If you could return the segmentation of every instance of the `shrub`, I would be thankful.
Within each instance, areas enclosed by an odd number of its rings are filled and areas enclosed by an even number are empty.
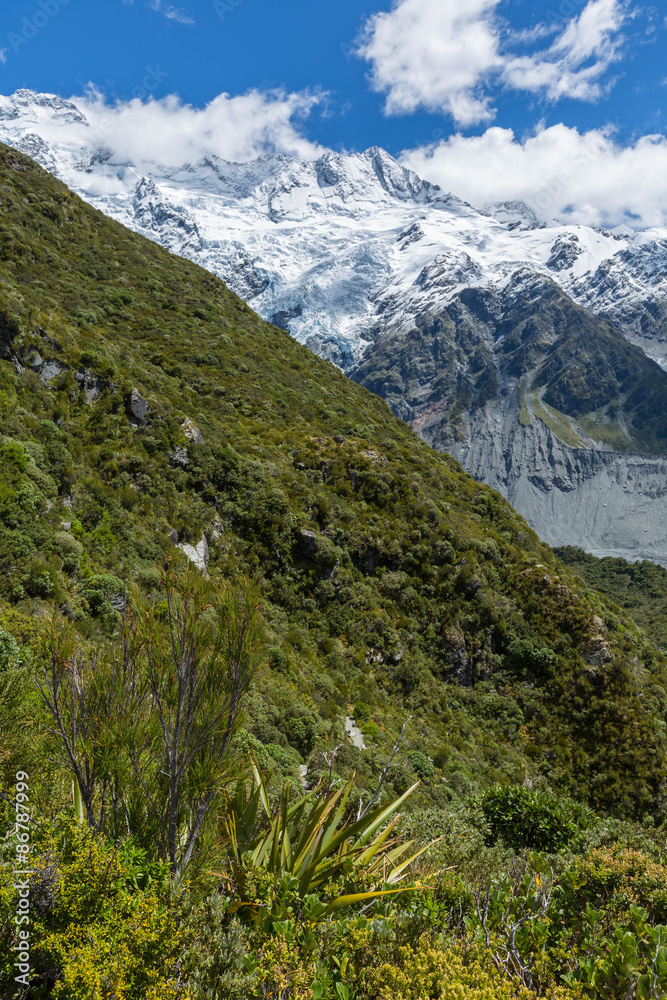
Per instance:
[[[546,852],[554,852],[574,843],[584,831],[595,824],[596,818],[590,809],[567,799],[559,798],[549,792],[531,789],[523,786],[498,786],[485,793],[481,801],[483,813],[491,831],[490,839],[492,843],[499,840],[516,849],[526,848]]]
[[[47,995],[54,1000],[101,1000],[112,995],[130,1000],[143,1000],[148,997],[171,998],[176,960],[180,949],[179,908],[172,902],[165,869],[154,865],[154,878],[144,891],[136,887],[138,858],[131,850],[120,851],[84,826],[67,825],[40,830],[40,843],[32,860],[31,899],[36,919],[31,925],[32,975],[51,986]],[[2,875],[0,924],[14,915],[17,898],[11,888],[11,870]],[[8,988],[14,973],[5,965],[0,986]]]
[[[538,645],[528,639],[514,639],[510,644],[506,653],[506,659],[511,669],[522,675],[529,674],[541,675],[558,666],[558,658],[552,649]]]
[[[435,768],[426,755],[420,751],[415,750],[408,753],[408,758],[412,767],[423,780],[428,781],[432,779],[435,775]]]
[[[369,1000],[423,1000],[426,996],[432,1000],[519,1000],[529,1000],[536,995],[522,986],[518,980],[511,981],[495,970],[491,962],[483,955],[463,957],[462,953],[454,950],[439,950],[424,941],[415,952],[406,947],[400,948],[396,965],[388,963],[365,969],[360,976],[363,996]],[[576,995],[560,987],[551,996],[564,998]]]
[[[354,713],[355,723],[360,727],[371,719],[371,707],[364,701],[355,702],[354,709]]]
[[[13,636],[0,626],[0,671],[5,670],[9,668],[18,666],[21,660],[21,652],[18,644]]]
[[[54,547],[56,552],[60,557],[62,561],[62,567],[65,572],[69,574],[76,572],[79,566],[84,550],[82,544],[67,531],[59,531],[54,536]]]

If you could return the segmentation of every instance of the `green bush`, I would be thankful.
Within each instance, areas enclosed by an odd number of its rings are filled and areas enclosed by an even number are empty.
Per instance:
[[[430,781],[435,775],[435,769],[433,765],[426,755],[420,751],[415,750],[408,753],[408,758],[412,767],[423,780]]]
[[[549,792],[526,787],[505,785],[491,789],[482,796],[481,803],[483,813],[490,829],[490,839],[492,843],[501,840],[507,845],[519,850],[524,848],[547,852],[554,852],[576,843],[584,831],[595,825],[596,819],[593,813],[584,806],[556,796]]]
[[[61,558],[63,571],[69,574],[76,572],[79,567],[84,551],[83,545],[67,531],[55,532],[54,539],[54,548],[56,552]]]
[[[19,665],[21,661],[21,651],[17,642],[13,635],[0,626],[0,672]]]

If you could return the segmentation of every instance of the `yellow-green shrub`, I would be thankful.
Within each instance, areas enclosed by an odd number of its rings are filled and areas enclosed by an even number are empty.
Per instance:
[[[406,947],[399,950],[399,960],[397,964],[384,963],[378,967],[365,969],[360,976],[361,993],[365,1000],[533,1000],[535,994],[521,985],[517,980],[511,981],[495,970],[487,955],[466,960],[460,952],[436,948],[424,942],[415,952]],[[547,995],[553,1000],[572,1000],[578,994],[561,987],[557,987]]]
[[[179,908],[170,898],[169,884],[157,865],[150,865],[154,878],[148,878],[140,856],[130,848],[115,849],[105,838],[94,834],[86,827],[73,826],[39,835],[32,863],[31,894],[33,924],[31,928],[31,958],[33,974],[54,985],[49,995],[54,1000],[99,1000],[112,996],[118,1000],[143,1000],[151,996],[165,1000],[176,995],[174,967],[180,951]],[[10,871],[3,871],[0,922],[9,920],[17,902],[11,887]]]

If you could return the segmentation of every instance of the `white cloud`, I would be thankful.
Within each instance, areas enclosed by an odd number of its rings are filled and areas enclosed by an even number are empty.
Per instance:
[[[616,143],[610,130],[602,129],[581,133],[576,129],[561,124],[543,129],[520,142],[511,130],[492,126],[480,136],[466,137],[459,134],[432,146],[405,151],[401,161],[427,179],[479,207],[495,202],[518,199],[527,202],[542,216],[592,225],[614,226],[623,223],[639,228],[667,225],[667,189],[663,181],[667,173],[667,137],[660,135],[644,136],[631,146],[624,147]]]
[[[521,55],[516,47],[535,43],[555,32],[554,25],[540,24],[528,31],[512,33],[498,16],[499,0],[396,0],[391,10],[369,18],[357,53],[372,64],[372,86],[386,95],[386,112],[392,114],[413,112],[419,108],[449,113],[464,126],[493,119],[495,113],[488,90],[494,85],[538,94],[553,102],[564,97],[595,101],[605,90],[604,75],[619,56],[622,39],[620,32],[627,15],[626,0],[590,0],[578,16],[566,22],[551,46]]]
[[[165,3],[164,0],[150,0],[150,7],[155,11],[162,14],[169,19],[172,19],[185,24],[194,24],[194,19],[181,9],[177,8],[169,3]]]
[[[412,112],[419,108],[447,111],[465,125],[494,117],[487,97],[478,93],[479,84],[491,71],[500,67],[497,27],[492,19],[498,0],[411,0],[402,0],[389,12],[377,14],[368,22],[358,53],[373,64],[373,88],[387,93],[386,108],[388,113]]]
[[[76,125],[58,126],[57,139],[62,142],[63,129],[68,129],[70,141],[111,148],[116,160],[131,160],[137,164],[155,162],[175,166],[196,161],[206,154],[213,154],[228,160],[246,161],[268,152],[278,152],[309,159],[317,157],[324,150],[303,136],[299,126],[322,97],[308,93],[261,92],[254,90],[239,96],[221,94],[203,108],[192,107],[173,95],[159,100],[137,98],[110,106],[97,90],[90,88],[84,97],[71,97],[72,101],[86,117],[90,127]]]
[[[162,14],[169,19],[185,24],[195,24],[194,19],[185,11],[164,0],[148,0],[148,6],[156,12]],[[123,0],[123,4],[132,5],[135,0]]]
[[[625,11],[618,0],[591,0],[579,16],[570,22],[548,50],[532,55],[507,58],[502,73],[503,82],[512,88],[542,94],[552,101],[567,97],[583,100],[596,100],[605,91],[601,79],[619,55],[621,41],[619,33],[625,17]]]

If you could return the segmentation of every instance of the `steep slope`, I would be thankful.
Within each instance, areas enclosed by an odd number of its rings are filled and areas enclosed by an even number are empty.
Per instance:
[[[498,494],[474,482],[453,460],[430,449],[377,398],[258,317],[214,276],[125,229],[85,204],[27,158],[2,146],[0,153],[0,403],[2,414],[0,518],[0,625],[30,645],[37,617],[55,606],[91,638],[113,629],[126,580],[156,588],[155,562],[183,550],[215,574],[261,571],[265,593],[269,650],[268,666],[250,707],[248,743],[266,760],[294,774],[298,764],[317,774],[324,750],[345,742],[344,719],[355,711],[364,720],[365,750],[347,744],[338,754],[336,769],[371,787],[405,717],[414,714],[400,766],[391,774],[394,791],[405,787],[427,754],[431,759],[424,794],[436,803],[496,781],[548,781],[619,815],[662,814],[665,782],[664,709],[665,661],[624,613],[576,582]]]
[[[263,316],[391,401],[393,411],[414,424],[432,445],[453,451],[474,477],[502,491],[542,537],[555,544],[579,544],[594,552],[667,561],[667,540],[661,504],[665,493],[664,377],[635,347],[666,368],[667,242],[664,231],[599,230],[541,219],[530,207],[515,201],[476,209],[415,176],[380,148],[347,156],[328,153],[313,163],[271,154],[249,163],[229,163],[213,155],[178,166],[131,162],[113,152],[114,137],[95,130],[74,103],[21,90],[0,101],[0,137],[30,155],[106,213],[217,274]],[[430,354],[422,339],[453,324],[456,328],[442,354]]]
[[[633,563],[617,558],[596,559],[580,549],[572,547],[564,547],[557,550],[558,557],[584,579],[588,584],[604,594],[629,613],[645,630],[663,651],[667,649],[667,569],[647,561]]]

